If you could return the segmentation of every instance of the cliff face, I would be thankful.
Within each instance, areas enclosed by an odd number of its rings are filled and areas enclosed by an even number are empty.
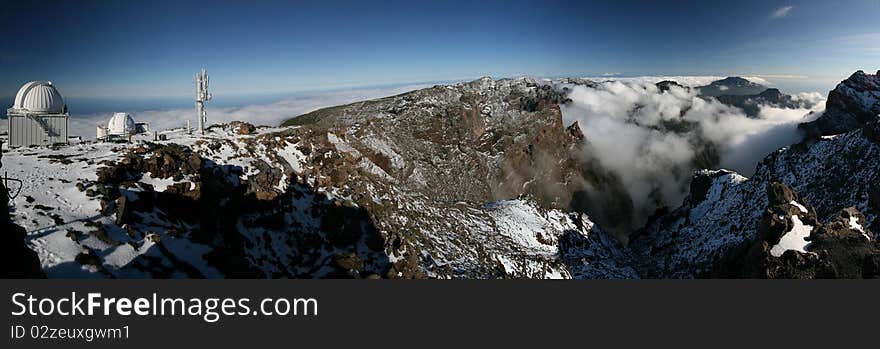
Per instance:
[[[880,71],[872,75],[859,70],[837,85],[835,89],[829,92],[825,111],[822,116],[811,122],[805,123],[799,126],[809,135],[814,137],[844,133],[856,129],[869,122],[877,120],[880,113]]]
[[[570,151],[579,141],[567,133],[563,124],[559,104],[564,96],[549,86],[528,78],[495,80],[484,78],[471,82],[418,90],[396,96],[323,109],[286,121],[285,126],[299,126],[316,134],[315,138],[326,138],[331,145],[342,144],[352,149],[346,153],[369,160],[377,166],[372,171],[409,192],[418,192],[443,201],[487,202],[515,197],[526,193],[535,195],[545,207],[568,208],[574,182],[581,180],[575,170]]]
[[[27,247],[25,243],[26,232],[25,229],[13,223],[10,216],[8,191],[3,182],[4,181],[0,181],[0,255],[2,259],[2,266],[0,266],[0,278],[44,278],[45,276],[41,269],[40,260],[35,252]],[[0,168],[2,168],[2,152],[0,152]],[[2,142],[0,142],[0,148],[2,148]]]

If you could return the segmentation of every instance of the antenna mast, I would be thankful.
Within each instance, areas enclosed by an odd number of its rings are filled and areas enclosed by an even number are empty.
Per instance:
[[[202,135],[204,135],[204,129],[207,122],[207,114],[205,109],[204,102],[212,100],[212,95],[208,92],[209,78],[204,68],[202,68],[199,74],[195,75],[196,87],[196,100],[195,104],[199,123],[199,129]]]

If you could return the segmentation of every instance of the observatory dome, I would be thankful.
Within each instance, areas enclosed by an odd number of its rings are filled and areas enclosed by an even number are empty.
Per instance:
[[[137,127],[133,118],[127,113],[122,112],[118,112],[113,114],[108,123],[107,130],[108,134],[115,135],[132,134],[136,133]]]
[[[62,97],[50,81],[34,81],[25,84],[21,87],[16,96],[13,108],[31,112],[41,113],[60,114],[64,112],[64,102]]]

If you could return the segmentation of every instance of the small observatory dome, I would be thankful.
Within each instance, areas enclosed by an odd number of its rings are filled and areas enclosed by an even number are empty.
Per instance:
[[[65,112],[64,103],[63,98],[50,81],[32,81],[22,86],[16,96],[13,109],[18,109],[26,112],[46,114],[60,114]]]
[[[107,130],[109,135],[117,135],[132,134],[137,133],[137,126],[133,118],[127,113],[122,112],[118,112],[113,114],[108,123]]]

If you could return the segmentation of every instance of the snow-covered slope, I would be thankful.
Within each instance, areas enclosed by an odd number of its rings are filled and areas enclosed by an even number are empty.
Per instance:
[[[765,181],[776,180],[790,186],[816,208],[820,220],[826,221],[832,218],[843,208],[854,207],[867,216],[869,230],[880,231],[880,164],[880,123],[875,122],[857,130],[831,137],[824,137],[814,142],[802,143],[779,151],[769,155],[759,167],[754,176],[757,180]]]
[[[733,172],[722,170],[715,171],[702,171],[696,174],[692,181],[690,193],[681,207],[652,221],[632,239],[629,246],[635,254],[640,272],[646,277],[657,278],[665,278],[694,277],[710,269],[715,261],[729,249],[754,236],[761,215],[767,204],[767,200],[762,183],[751,181]]]
[[[806,243],[827,235],[839,240],[844,234],[856,244],[848,257],[834,257],[847,254],[837,249],[839,242],[827,243],[835,253],[820,255],[810,263],[817,265],[848,258],[848,264],[838,265],[836,270],[857,269],[845,277],[872,275],[873,271],[861,271],[862,265],[873,265],[868,259],[875,258],[877,247],[873,233],[878,227],[880,167],[880,124],[876,122],[845,134],[797,144],[770,154],[758,167],[754,176],[748,179],[727,171],[701,171],[692,181],[690,194],[681,207],[652,221],[630,244],[640,272],[646,277],[694,277],[719,275],[719,268],[725,270],[720,276],[730,276],[730,265],[750,260],[746,251],[751,247],[771,256],[765,260],[776,262],[788,250],[801,250],[809,253],[820,246]],[[813,270],[810,274],[793,267],[787,271],[743,272],[740,265],[732,275],[752,277],[782,276],[793,277],[842,276],[834,273]],[[765,251],[754,246],[765,241]],[[812,264],[802,261],[801,267]],[[856,220],[856,225],[847,223]],[[776,234],[766,233],[776,230]]]
[[[356,149],[326,134],[312,139],[310,130],[294,128],[256,128],[246,124],[238,123],[210,128],[207,135],[200,137],[177,130],[162,133],[167,140],[153,142],[148,135],[137,136],[132,144],[93,143],[56,148],[13,149],[3,157],[10,177],[23,179],[24,185],[13,206],[13,220],[28,229],[27,244],[37,252],[48,277],[390,277],[517,277],[540,278],[601,277],[637,277],[635,271],[624,262],[609,266],[605,256],[627,260],[621,245],[598,231],[585,215],[543,208],[528,197],[485,204],[462,201],[440,201],[418,192],[403,192],[371,159],[351,153]],[[567,252],[565,242],[578,242],[576,254]],[[340,180],[338,170],[352,171],[346,181]],[[355,182],[352,176],[365,176]]]

